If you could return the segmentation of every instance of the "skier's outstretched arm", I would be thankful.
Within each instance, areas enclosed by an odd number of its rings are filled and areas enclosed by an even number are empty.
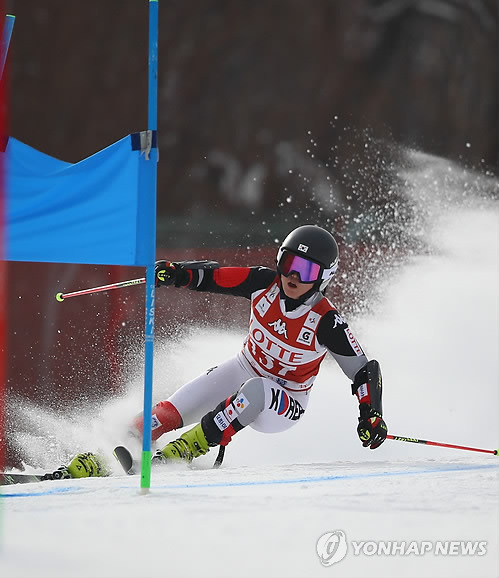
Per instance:
[[[388,431],[386,424],[383,419],[382,400],[382,377],[379,363],[374,359],[369,361],[363,350],[346,322],[337,311],[331,311],[321,319],[317,335],[319,342],[327,347],[343,371],[352,381],[352,394],[357,396],[359,404],[359,413],[357,433],[364,447],[377,448],[385,441]]]
[[[166,286],[185,287],[195,291],[234,295],[250,299],[255,291],[266,288],[277,278],[277,272],[264,267],[220,267],[215,261],[191,261],[181,262],[157,261],[155,266],[156,286]]]

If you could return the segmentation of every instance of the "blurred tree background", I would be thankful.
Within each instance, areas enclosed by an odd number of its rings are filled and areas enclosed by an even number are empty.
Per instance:
[[[251,244],[270,245],[298,223],[312,220],[339,229],[346,210],[360,211],[363,203],[383,205],[392,191],[401,145],[454,160],[488,174],[497,175],[499,157],[498,58],[498,1],[494,0],[277,0],[250,2],[246,0],[160,0],[159,94],[158,245],[166,247],[230,246]],[[7,0],[6,8],[17,17],[10,58],[10,134],[41,151],[74,163],[132,132],[147,128],[147,63],[148,1],[144,0],[89,0],[82,2],[55,0]]]

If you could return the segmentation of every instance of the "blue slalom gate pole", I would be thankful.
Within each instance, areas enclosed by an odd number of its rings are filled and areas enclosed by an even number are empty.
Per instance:
[[[2,37],[1,45],[0,62],[0,78],[3,77],[4,70],[10,43],[15,19],[15,15],[6,15]]]
[[[145,336],[144,406],[142,461],[141,466],[141,493],[148,493],[150,488],[151,468],[152,398],[153,374],[155,298],[155,278],[154,271],[156,247],[156,208],[158,152],[156,135],[157,130],[158,48],[158,0],[149,0],[149,49],[148,68],[149,72],[148,85],[148,129],[151,133],[153,145],[150,152],[148,167],[148,190],[143,193],[148,196],[147,205],[148,209],[149,237],[143,241],[147,244],[148,262],[146,268]]]

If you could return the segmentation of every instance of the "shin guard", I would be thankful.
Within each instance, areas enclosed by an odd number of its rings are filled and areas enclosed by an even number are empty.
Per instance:
[[[155,441],[163,434],[183,426],[182,418],[173,404],[168,401],[162,401],[155,406],[152,411],[152,440]],[[134,419],[133,427],[142,434],[143,430],[143,416],[141,415]]]

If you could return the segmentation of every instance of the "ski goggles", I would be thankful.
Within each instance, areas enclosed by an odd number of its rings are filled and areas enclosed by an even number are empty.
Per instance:
[[[289,252],[284,252],[278,265],[278,272],[287,277],[293,272],[298,274],[302,283],[312,283],[318,281],[321,277],[321,266],[307,259]]]

